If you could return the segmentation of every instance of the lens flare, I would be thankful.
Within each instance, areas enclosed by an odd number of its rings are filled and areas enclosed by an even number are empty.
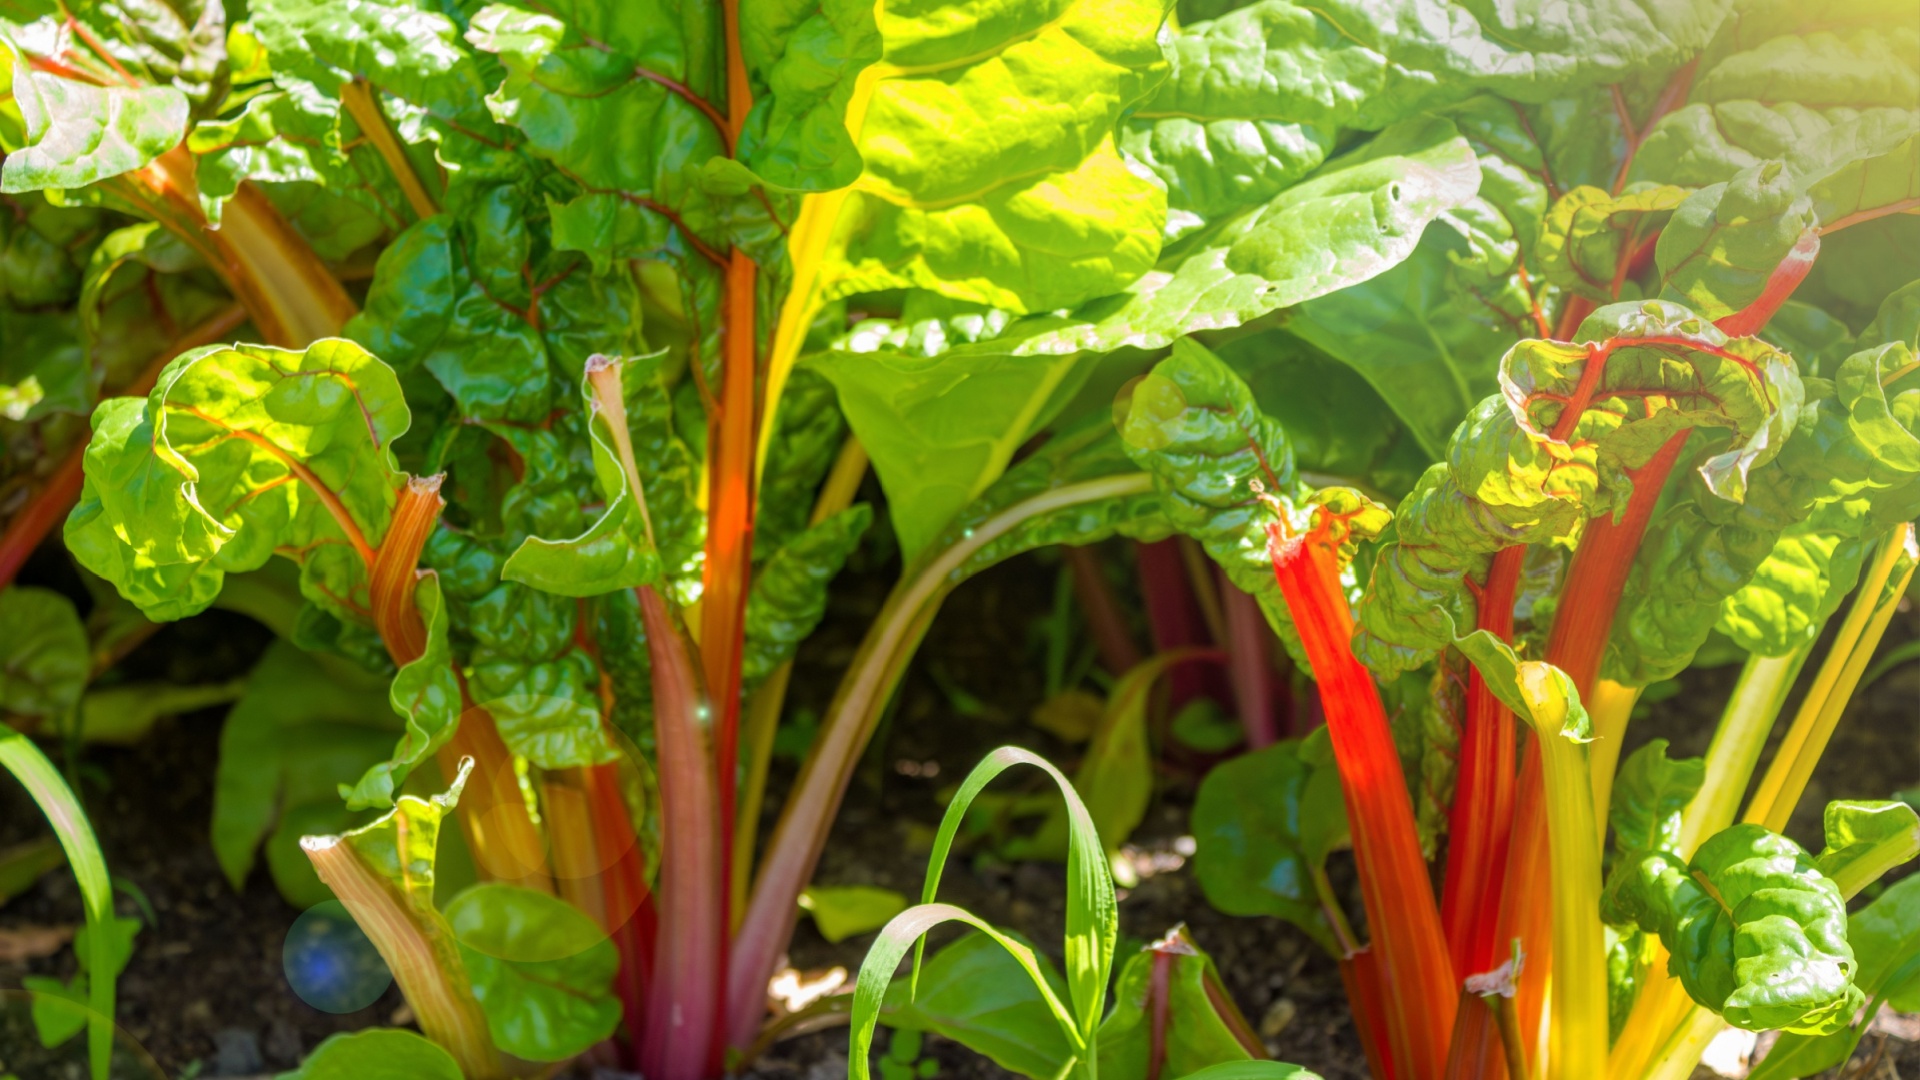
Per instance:
[[[393,979],[378,951],[337,900],[324,901],[300,915],[289,931],[283,949],[283,968],[294,993],[309,1005],[326,1012],[340,1014],[355,1012],[378,1001]]]

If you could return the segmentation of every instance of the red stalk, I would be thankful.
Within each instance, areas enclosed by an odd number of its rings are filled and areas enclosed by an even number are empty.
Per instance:
[[[1343,785],[1366,912],[1380,966],[1395,1075],[1411,1080],[1441,1080],[1457,1004],[1458,987],[1421,852],[1404,774],[1383,707],[1370,675],[1351,653],[1352,616],[1338,578],[1335,542],[1328,537],[1329,521],[1324,511],[1313,532],[1304,537],[1285,536],[1280,525],[1270,527],[1270,548],[1276,575],[1315,675]]]
[[[64,520],[79,499],[84,480],[83,463],[87,441],[78,441],[43,486],[9,522],[0,536],[0,589],[10,582],[47,533]],[[134,380],[113,396],[145,396],[151,391],[164,367],[179,355],[195,347],[213,343],[241,326],[246,320],[245,308],[233,304],[192,328],[153,358]]]
[[[1690,433],[1683,431],[1672,436],[1643,467],[1628,471],[1635,485],[1625,513],[1617,523],[1605,515],[1590,521],[1570,564],[1545,659],[1567,673],[1583,697],[1591,693],[1627,577],[1663,487]],[[1540,1030],[1546,1003],[1544,990],[1552,969],[1552,881],[1542,767],[1537,743],[1528,743],[1513,812],[1514,830],[1493,942],[1521,940],[1528,976],[1520,980],[1516,1004],[1522,1031],[1530,1037]]]
[[[1139,664],[1143,658],[1128,629],[1125,617],[1092,549],[1064,544],[1060,550],[1072,574],[1074,590],[1103,667],[1116,678]]]
[[[1136,544],[1138,573],[1155,653],[1179,648],[1215,645],[1190,585],[1183,560],[1174,538],[1155,542]],[[1169,673],[1170,707],[1175,710],[1197,697],[1210,697],[1223,703],[1230,699],[1230,691],[1212,666],[1182,665]]]
[[[1798,287],[1810,271],[1818,254],[1823,230],[1808,229],[1799,239],[1791,251],[1770,274],[1759,297],[1745,308],[1716,320],[1715,326],[1732,337],[1750,336],[1758,333]],[[1835,223],[1835,228],[1842,227],[1841,223]]]
[[[1279,721],[1278,700],[1280,689],[1271,658],[1271,632],[1256,598],[1233,585],[1222,571],[1216,571],[1227,634],[1228,673],[1249,751],[1273,744],[1278,739]]]
[[[708,1074],[723,985],[721,954],[725,921],[722,848],[712,761],[708,754],[703,720],[708,709],[691,645],[676,614],[652,587],[637,588],[652,673],[663,845],[655,955],[657,964],[640,1052],[641,1071],[652,1080],[698,1080]]]
[[[1356,1030],[1362,1044],[1371,1076],[1384,1080],[1397,1080],[1388,1036],[1389,1020],[1386,1009],[1386,1000],[1376,956],[1371,949],[1363,948],[1340,959],[1340,973]]]
[[[1477,668],[1469,672],[1465,724],[1460,751],[1456,798],[1450,812],[1450,841],[1441,902],[1441,914],[1456,972],[1472,974],[1493,968],[1498,952],[1491,913],[1506,866],[1513,816],[1516,746],[1513,714],[1487,688]],[[1478,599],[1478,626],[1511,643],[1514,599],[1526,549],[1515,545],[1495,554]]]
[[[709,470],[709,510],[702,595],[699,654],[715,711],[713,727],[723,875],[730,875],[738,754],[737,744],[740,709],[740,669],[754,521],[754,477],[757,442],[754,301],[756,266],[737,248],[729,260],[726,276],[725,349],[720,409],[709,417],[709,445],[713,450]],[[724,968],[724,954],[716,953],[715,962]],[[732,890],[723,883],[723,904]]]
[[[1509,1074],[1500,1031],[1495,1015],[1481,997],[1463,989],[1448,1061],[1446,1080],[1507,1080]]]
[[[1166,1041],[1170,1004],[1169,982],[1175,954],[1168,950],[1154,949],[1148,995],[1148,1005],[1150,1017],[1149,1040],[1149,1057],[1146,1080],[1159,1080],[1165,1064],[1166,1054]]]

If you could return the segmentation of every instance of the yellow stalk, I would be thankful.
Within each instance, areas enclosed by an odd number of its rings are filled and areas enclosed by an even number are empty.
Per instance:
[[[1597,841],[1604,849],[1612,783],[1615,777],[1625,731],[1641,690],[1602,678],[1597,680],[1587,703],[1592,726],[1593,742],[1587,746],[1591,762],[1593,806],[1597,832]]]
[[[1701,842],[1735,822],[1740,802],[1787,694],[1813,647],[1809,642],[1785,657],[1749,656],[1725,709],[1705,759],[1705,776],[1701,789],[1684,812],[1676,854],[1689,859]]]
[[[438,214],[439,208],[418,175],[399,140],[395,135],[369,83],[356,79],[343,84],[340,94],[341,102],[362,132],[388,166],[391,173],[417,217],[423,220]]]
[[[844,208],[854,189],[850,187],[805,196],[788,235],[788,251],[792,272],[790,288],[781,305],[770,343],[763,400],[763,415],[756,457],[756,480],[764,468],[781,396],[813,321],[822,307],[823,266]],[[856,147],[859,143],[874,89],[882,79],[899,72],[897,68],[877,62],[860,73],[845,113],[845,126]],[[875,0],[874,9],[875,25],[884,25],[885,0]]]
[[[1567,728],[1573,707],[1569,691],[1556,686],[1555,671],[1544,663],[1528,662],[1519,666],[1519,686],[1527,701],[1541,751],[1551,856],[1553,937],[1551,1016],[1545,1074],[1549,1080],[1600,1080],[1604,1076],[1609,1033],[1604,929],[1596,917],[1601,895],[1600,837],[1596,825],[1593,778],[1586,744]]]
[[[1902,523],[1884,541],[1860,587],[1848,617],[1746,813],[1745,820],[1759,823],[1776,832],[1783,831],[1845,708],[1912,577],[1914,564],[1912,557],[1891,590],[1886,589],[1897,565],[1913,543],[1912,526]]]

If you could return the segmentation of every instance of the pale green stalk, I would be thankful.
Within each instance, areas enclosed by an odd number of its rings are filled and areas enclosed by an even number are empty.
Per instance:
[[[1700,791],[1684,811],[1676,854],[1689,858],[1703,840],[1733,824],[1741,802],[1766,741],[1788,693],[1813,648],[1810,641],[1786,656],[1770,657],[1749,654],[1705,758],[1705,777]]]
[[[0,726],[0,764],[22,783],[46,816],[64,850],[82,894],[90,948],[89,958],[88,1056],[93,1080],[107,1080],[113,1047],[116,973],[112,970],[111,937],[105,927],[113,918],[111,885],[104,858],[83,807],[50,760],[25,736]]]

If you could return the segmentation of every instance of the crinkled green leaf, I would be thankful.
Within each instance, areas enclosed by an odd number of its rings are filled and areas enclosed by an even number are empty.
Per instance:
[[[1154,475],[1155,486],[1165,501],[1167,517],[1178,529],[1199,541],[1235,585],[1259,600],[1270,624],[1283,628],[1282,640],[1292,637],[1291,622],[1273,576],[1266,529],[1275,513],[1259,492],[1283,499],[1296,494],[1292,452],[1284,431],[1259,409],[1244,381],[1214,354],[1188,338],[1174,344],[1172,356],[1133,386],[1118,423],[1130,458]]]
[[[754,547],[755,561],[766,558],[807,529],[818,491],[845,439],[848,425],[838,406],[832,383],[805,366],[790,373],[772,422],[775,426],[758,483]]]
[[[173,86],[102,86],[34,69],[26,53],[11,39],[0,35],[0,62],[7,84],[0,92],[10,96],[19,116],[18,143],[7,145],[4,164],[0,164],[0,190],[10,193],[51,189],[76,189],[138,169],[177,145],[186,134],[188,99]]]
[[[1589,517],[1616,509],[1631,489],[1623,470],[1645,463],[1666,440],[1688,428],[1713,431],[1714,442],[1695,470],[1712,498],[1736,502],[1746,496],[1748,475],[1774,458],[1799,416],[1802,390],[1790,358],[1754,338],[1731,339],[1684,308],[1659,301],[1604,306],[1589,316],[1576,337],[1582,343],[1615,341],[1584,410],[1569,426],[1564,441],[1552,436],[1589,362],[1590,346],[1528,339],[1513,347],[1501,361],[1501,395],[1482,400],[1452,437],[1446,461],[1433,465],[1396,512],[1396,537],[1380,553],[1359,609],[1355,653],[1376,670],[1395,672],[1414,668],[1476,623],[1474,600],[1464,582],[1482,577],[1492,553],[1513,544],[1566,543],[1578,537]]]
[[[1331,953],[1339,950],[1313,882],[1328,854],[1350,841],[1337,769],[1317,766],[1302,757],[1299,742],[1285,741],[1230,759],[1209,771],[1198,789],[1189,825],[1195,838],[1194,874],[1211,906],[1224,913],[1237,916],[1276,915],[1298,926]]]
[[[1783,530],[1748,582],[1722,602],[1716,627],[1748,651],[1767,656],[1784,656],[1817,636],[1858,578],[1868,545],[1866,539],[1868,499],[1843,499],[1820,505],[1805,519]]]
[[[1116,979],[1113,1009],[1101,1024],[1098,1040],[1099,1074],[1121,1080],[1148,1080],[1156,1060],[1166,1076],[1186,1077],[1212,1065],[1251,1060],[1254,1056],[1242,1040],[1253,1034],[1222,986],[1214,963],[1181,925],[1129,958]],[[1154,1058],[1153,1033],[1164,1017],[1162,1057]],[[1154,1000],[1155,993],[1164,993],[1165,1001]]]
[[[886,492],[891,523],[907,559],[916,556],[962,508],[1003,472],[1015,451],[1049,422],[1085,381],[1094,366],[1081,354],[1027,356],[1014,354],[994,341],[952,349],[931,358],[890,351],[869,352],[829,351],[812,356],[807,364],[833,382],[848,421],[869,455]]]
[[[693,491],[700,477],[690,451],[673,432],[670,398],[660,383],[654,357],[609,360],[622,368],[621,382],[630,438],[644,490],[638,497],[630,491],[609,418],[601,411],[586,376],[580,385],[587,408],[596,481],[607,508],[583,533],[568,539],[527,538],[508,559],[500,574],[507,579],[566,596],[589,596],[661,581],[663,574],[683,603],[697,597],[705,523]]]
[[[1601,301],[1637,299],[1633,289],[1622,291],[1615,276],[1624,276],[1627,263],[1643,244],[1661,230],[1671,212],[1687,198],[1688,190],[1671,185],[1646,185],[1616,196],[1594,186],[1575,187],[1554,203],[1548,213],[1535,249],[1540,278],[1568,292]]]
[[[231,302],[226,287],[196,252],[177,236],[151,221],[116,229],[97,244],[85,266],[77,306],[80,342],[85,351],[85,361],[74,360],[72,369],[86,380],[86,406],[90,408],[100,387],[120,385],[135,376],[179,333],[212,317]]]
[[[744,687],[755,685],[792,657],[799,645],[819,623],[826,610],[828,587],[871,524],[872,509],[863,502],[842,511],[799,534],[764,561],[754,573],[747,602],[741,676]]]
[[[1405,674],[1381,687],[1381,694],[1415,813],[1416,836],[1427,859],[1436,857],[1440,837],[1448,827],[1457,774],[1460,738],[1464,723],[1465,697],[1464,665],[1448,662],[1445,656],[1430,675],[1420,672]]]
[[[472,886],[447,904],[446,914],[497,1048],[528,1061],[563,1061],[610,1036],[619,1023],[621,1006],[611,987],[620,960],[610,939],[594,920],[547,892],[497,883]]]
[[[303,567],[303,591],[342,618],[366,620],[368,568],[356,548],[380,544],[403,476],[394,465],[390,443],[408,429],[409,414],[393,370],[351,342],[329,339],[300,352],[248,345],[191,350],[168,365],[148,399],[113,399],[99,407],[85,461],[86,489],[67,527],[68,544],[80,560],[153,618],[176,619],[205,608],[226,574],[259,568],[278,549],[290,550]]]
[[[25,716],[48,717],[63,723],[79,702],[90,676],[92,660],[87,634],[70,600],[52,590],[27,586],[16,586],[0,590],[0,624],[8,627],[0,663],[0,710]]]
[[[360,1031],[338,1033],[326,1039],[293,1071],[279,1074],[276,1080],[463,1080],[461,1071],[452,1056],[438,1045],[411,1030],[374,1028]]]
[[[1847,938],[1846,904],[1839,888],[1796,843],[1755,824],[1737,824],[1707,839],[1688,863],[1668,853],[1654,853],[1639,860],[1632,883],[1608,895],[1616,906],[1609,919],[1630,920],[1659,936],[1671,955],[1670,968],[1696,1002],[1720,1014],[1730,1024],[1750,1030],[1782,1030],[1823,1035],[1846,1025],[1866,999],[1854,980],[1858,968]]]

